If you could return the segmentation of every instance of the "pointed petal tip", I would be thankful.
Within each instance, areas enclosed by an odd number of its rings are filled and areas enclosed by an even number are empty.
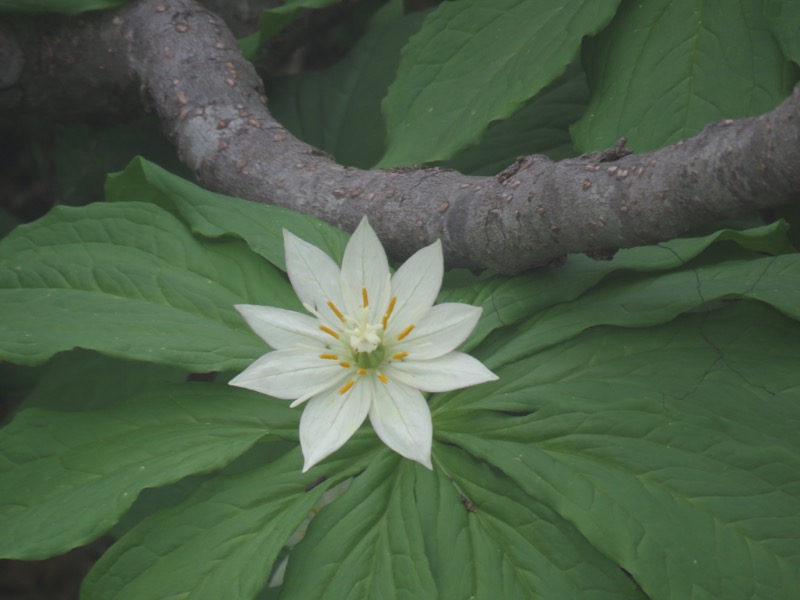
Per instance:
[[[303,455],[303,464],[302,473],[306,473],[308,471],[322,460],[325,456],[314,456],[314,453],[310,449],[306,447],[301,444],[301,447]]]
[[[230,380],[229,381],[227,385],[235,387],[247,389],[241,382],[242,376],[243,373],[240,373],[240,374]]]
[[[253,308],[257,308],[257,305],[247,304],[233,304],[234,308],[242,317],[246,317],[246,316]]]
[[[416,459],[416,462],[427,468],[427,469],[432,471],[433,470],[432,465],[430,454],[429,453],[427,457],[421,457],[418,459]]]

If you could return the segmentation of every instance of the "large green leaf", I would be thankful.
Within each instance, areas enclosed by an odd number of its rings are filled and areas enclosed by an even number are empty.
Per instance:
[[[295,308],[299,303],[283,275],[237,240],[201,245],[174,216],[153,205],[140,203],[95,204],[81,208],[60,207],[33,224],[20,227],[0,242],[0,304],[3,308],[3,320],[0,324],[0,357],[26,365],[39,364],[57,352],[77,347],[97,350],[111,356],[179,366],[193,371],[238,370],[264,351],[264,345],[249,330],[232,305],[239,303],[270,304]]]
[[[21,407],[61,411],[78,411],[100,408],[124,399],[156,381],[169,381],[178,383],[186,380],[186,371],[172,367],[141,362],[115,359],[92,352],[76,350],[56,355],[41,368],[41,374],[35,386],[24,399]]]
[[[665,323],[688,311],[706,309],[735,298],[756,299],[770,304],[792,318],[800,320],[800,255],[793,254],[747,260],[727,261],[652,275],[620,274],[611,281],[597,286],[574,301],[558,304],[533,316],[516,331],[503,334],[483,345],[479,353],[491,369],[512,362],[531,353],[572,338],[581,332],[598,325],[614,325],[624,327],[640,327]]]
[[[291,554],[282,598],[484,598],[524,599],[536,597],[571,598],[587,592],[598,598],[637,598],[641,597],[615,564],[594,550],[571,525],[545,506],[528,498],[513,482],[456,450],[442,446],[435,451],[437,465],[433,472],[391,456],[374,465],[355,480],[344,496],[322,512],[311,524],[306,537]]]
[[[172,212],[185,221],[193,232],[207,238],[215,239],[227,236],[242,238],[253,251],[285,271],[284,252],[282,230],[286,229],[312,244],[326,251],[339,262],[349,236],[340,230],[320,220],[278,207],[264,205],[210,192],[142,158],[133,160],[125,171],[109,176],[106,187],[107,200],[116,202],[143,201],[154,203]],[[262,298],[261,304],[271,303]]]
[[[587,41],[584,51],[585,66],[592,91],[592,100],[584,118],[573,128],[576,145],[585,152],[611,146],[622,136],[627,136],[630,148],[640,152],[663,146],[696,134],[708,123],[728,118],[738,118],[768,112],[787,96],[796,76],[768,28],[764,17],[763,0],[745,0],[735,3],[723,3],[704,0],[624,0],[612,24],[595,38]]]
[[[339,600],[362,598],[435,598],[436,589],[425,554],[419,511],[414,502],[414,472],[422,467],[386,452],[381,459],[372,463],[364,473],[357,477],[344,496],[328,507],[313,521],[305,538],[291,553],[282,598],[335,598]]]
[[[599,31],[611,20],[619,0],[565,0],[555,4],[546,0],[462,0],[442,3],[428,16],[419,32],[413,36],[404,50],[396,79],[390,87],[384,105],[387,121],[389,147],[378,166],[389,167],[449,159],[459,151],[479,141],[490,122],[509,117],[527,101],[562,74],[578,52],[583,37]]]
[[[330,486],[363,467],[376,447],[371,439],[367,445],[356,443],[327,463],[323,469],[317,468],[303,475],[300,471],[301,458],[298,448],[271,464],[257,466],[237,474],[221,474],[203,483],[181,503],[151,516],[135,527],[107,552],[90,573],[83,587],[83,598],[138,600],[158,589],[158,598],[165,600],[178,598],[243,600],[253,598],[269,576],[272,565],[285,543]],[[328,477],[323,483],[318,481],[323,471]]]
[[[640,598],[645,597],[618,568],[616,564],[598,551],[568,522],[537,499],[529,496],[502,473],[450,446],[439,445],[435,454],[441,468],[431,475],[419,472],[415,493],[426,537],[426,543],[442,598],[492,597],[524,600],[530,598]]]
[[[369,168],[379,160],[385,149],[385,131],[381,102],[395,74],[400,58],[400,51],[412,33],[418,29],[426,13],[419,12],[404,16],[401,4],[396,2],[388,5],[374,16],[366,33],[354,46],[343,59],[330,68],[320,72],[308,72],[269,81],[269,108],[277,120],[302,140],[333,155],[340,164]]]
[[[800,324],[759,303],[739,302],[717,311],[687,315],[661,327],[635,330],[599,327],[498,371],[501,381],[485,386],[483,400],[471,404],[481,412],[450,413],[436,420],[439,439],[458,445],[504,472],[532,497],[542,501],[577,528],[595,548],[625,569],[651,598],[793,599],[800,588],[800,448],[796,431],[800,421],[800,389],[797,366],[800,355]]]
[[[524,348],[529,342],[540,348],[548,345],[537,339],[532,327],[522,333],[510,327],[529,317],[558,336],[559,327],[584,323],[577,329],[571,329],[569,336],[591,326],[602,323],[625,324],[626,311],[664,316],[663,320],[643,321],[640,313],[638,326],[663,322],[685,310],[687,300],[694,307],[705,302],[698,294],[696,276],[667,275],[672,283],[679,281],[686,287],[668,290],[667,298],[683,298],[683,308],[662,306],[660,297],[647,291],[662,286],[657,273],[683,267],[688,264],[698,269],[704,254],[714,254],[718,260],[741,260],[743,250],[749,259],[761,254],[780,254],[794,251],[787,239],[788,225],[779,221],[772,224],[743,231],[722,230],[703,237],[679,239],[657,245],[620,250],[611,261],[597,261],[582,255],[569,257],[566,264],[557,268],[540,269],[512,278],[487,273],[477,276],[465,271],[452,271],[447,274],[439,301],[467,303],[482,307],[481,321],[464,347],[468,351],[473,349],[493,331],[502,327],[509,327],[507,337],[514,338],[510,345]],[[773,266],[793,271],[796,258],[786,258],[774,263],[767,259],[758,266],[734,265],[743,276],[760,279],[759,268],[764,268],[768,280],[780,275],[771,271]],[[763,291],[782,308],[792,312],[794,289],[789,280],[776,294]],[[701,290],[704,294],[720,296],[717,283],[709,281],[727,268],[711,266],[701,274],[714,289]],[[483,349],[483,357],[499,352],[494,361],[508,354],[513,348],[498,349],[493,345]],[[741,293],[746,284],[731,280],[725,272],[720,276],[728,282],[732,294]],[[620,286],[594,289],[604,278],[619,277]],[[591,289],[594,296],[577,304],[572,302]],[[549,318],[541,315],[557,316],[559,320],[551,326]],[[632,292],[639,295],[635,300],[628,296]],[[603,303],[596,307],[593,303],[595,298]],[[636,273],[653,274],[637,278]],[[621,293],[619,302],[614,296]],[[620,303],[624,298],[627,308]],[[572,313],[579,308],[579,314]]]
[[[0,498],[0,556],[31,559],[47,557],[91,541],[109,529],[132,504],[142,489],[167,484],[193,473],[207,472],[227,464],[269,432],[294,437],[299,412],[291,410],[287,403],[217,384],[169,384],[163,383],[103,409],[74,412],[62,412],[32,408],[21,411],[0,433],[0,475],[4,492]]]
[[[800,4],[791,0],[764,0],[764,8],[768,23],[787,57],[797,64],[800,64]]]
[[[577,61],[559,78],[507,119],[491,123],[480,142],[476,146],[468,148],[439,165],[473,175],[494,175],[513,164],[517,157],[534,154],[543,154],[556,161],[575,155],[569,131],[570,126],[582,116],[589,102],[589,96],[585,76]]]

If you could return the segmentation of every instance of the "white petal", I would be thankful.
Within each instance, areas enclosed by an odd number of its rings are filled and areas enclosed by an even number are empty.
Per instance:
[[[443,392],[463,388],[498,379],[499,378],[486,368],[480,361],[469,355],[457,352],[453,352],[444,356],[429,360],[419,361],[406,360],[393,362],[386,367],[385,374],[391,379],[395,379],[409,386],[425,392]]]
[[[284,230],[285,258],[289,277],[293,287],[301,301],[318,311],[330,323],[340,323],[334,311],[328,305],[329,301],[341,309],[343,305],[340,282],[340,271],[333,259],[320,249]]]
[[[368,291],[370,322],[379,322],[386,310],[389,300],[389,292],[390,272],[385,252],[377,236],[370,226],[366,217],[364,217],[352,236],[344,252],[341,274],[341,286],[348,314],[352,316],[357,315],[359,307],[363,306],[362,287]]]
[[[340,394],[338,390],[332,390],[309,400],[301,416],[299,433],[304,459],[303,473],[337,450],[351,437],[364,421],[369,411],[371,394],[368,377],[361,377],[351,389],[344,394]]]
[[[432,422],[429,407],[421,393],[400,383],[390,381],[386,384],[375,382],[375,396],[369,411],[370,420],[377,434],[384,443],[398,453],[431,469]]]
[[[337,361],[320,358],[319,353],[311,349],[293,349],[289,350],[280,350],[263,355],[242,372],[230,381],[230,385],[246,388],[282,399],[296,399],[307,395],[315,389],[317,394],[330,387],[340,385],[343,378],[347,376],[348,370],[339,365]]]
[[[280,308],[241,304],[235,306],[253,331],[275,350],[294,348],[300,345],[323,347],[333,340],[330,335],[325,333],[319,329],[319,322],[310,316]]]
[[[387,329],[389,335],[396,336],[432,306],[440,290],[443,276],[443,258],[441,244],[437,239],[435,243],[418,251],[403,264],[392,277],[391,284],[392,294],[398,298]]]
[[[477,324],[482,311],[480,307],[456,303],[444,303],[431,308],[417,324],[410,334],[401,341],[391,346],[392,353],[407,352],[410,359],[426,360],[439,357],[452,351],[464,342]]]

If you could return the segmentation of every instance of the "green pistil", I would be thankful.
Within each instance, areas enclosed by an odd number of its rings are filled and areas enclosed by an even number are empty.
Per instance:
[[[353,360],[359,368],[366,369],[374,369],[378,367],[383,363],[385,356],[385,351],[382,345],[379,345],[376,349],[371,352],[354,353]]]

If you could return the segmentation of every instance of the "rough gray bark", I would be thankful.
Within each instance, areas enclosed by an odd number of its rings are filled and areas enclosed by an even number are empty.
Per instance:
[[[268,112],[261,82],[251,64],[240,57],[232,34],[223,21],[191,0],[139,0],[114,13],[0,29],[0,51],[10,59],[0,62],[0,107],[60,114],[68,104],[70,117],[102,115],[113,118],[135,106],[156,112],[182,159],[209,189],[310,214],[351,231],[365,213],[392,256],[401,258],[441,237],[448,265],[513,273],[546,264],[570,253],[609,254],[620,248],[659,242],[698,230],[714,221],[784,204],[800,193],[800,85],[784,103],[764,116],[710,125],[698,136],[658,151],[636,155],[591,155],[555,163],[542,156],[523,157],[496,177],[472,177],[436,168],[364,171],[337,165],[330,157],[292,137]]]

